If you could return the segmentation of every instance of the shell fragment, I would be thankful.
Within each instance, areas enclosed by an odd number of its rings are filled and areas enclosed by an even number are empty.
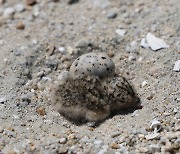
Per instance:
[[[149,32],[146,36],[146,39],[148,44],[153,51],[157,51],[157,50],[165,48],[169,48],[169,44],[168,46],[165,41],[162,39],[160,39],[150,33]]]

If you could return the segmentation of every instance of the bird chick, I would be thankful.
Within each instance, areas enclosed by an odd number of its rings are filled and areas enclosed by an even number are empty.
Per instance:
[[[71,120],[80,122],[82,121],[95,122],[99,122],[104,120],[108,118],[112,112],[118,111],[122,109],[132,107],[136,107],[140,104],[139,99],[136,93],[132,87],[125,78],[115,75],[115,67],[113,61],[104,53],[93,53],[93,52],[81,56],[74,61],[71,66],[69,71],[62,72],[59,79],[53,87],[52,92],[51,99],[55,109],[61,114]]]

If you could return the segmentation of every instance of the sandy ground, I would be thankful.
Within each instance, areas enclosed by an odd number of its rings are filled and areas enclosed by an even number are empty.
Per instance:
[[[180,60],[180,12],[179,8],[180,4],[180,0],[156,0],[150,1],[138,0],[134,1],[128,0],[80,0],[76,3],[70,4],[66,1],[61,0],[56,2],[49,0],[38,1],[34,6],[27,6],[26,1],[14,0],[6,0],[4,4],[0,4],[0,153],[8,154],[21,153],[115,153],[180,153],[180,110],[180,76],[179,72],[173,71],[175,61]],[[50,101],[48,92],[49,84],[56,80],[61,71],[69,68],[74,59],[84,53],[92,52],[90,51],[102,51],[111,56],[116,66],[116,72],[124,76],[133,84],[141,99],[143,108],[134,112],[118,114],[108,119],[96,128],[90,127],[86,124],[80,125],[76,125],[70,122],[53,109]],[[149,48],[144,48],[140,47],[141,39],[149,32],[164,40],[170,47],[163,50],[153,51]],[[147,136],[155,133],[149,128],[154,119],[158,120],[162,128],[154,138],[150,139]],[[119,28],[127,31],[123,36],[119,36],[115,31]],[[21,10],[17,9],[16,4],[20,4],[25,8]],[[7,8],[14,9],[16,5],[16,9],[12,13],[8,13]]]

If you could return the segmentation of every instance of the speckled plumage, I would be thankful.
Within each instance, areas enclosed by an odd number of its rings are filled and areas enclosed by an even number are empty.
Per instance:
[[[139,98],[125,78],[119,76],[110,78],[103,80],[103,81],[97,78],[87,76],[86,78],[73,79],[69,78],[63,82],[59,81],[52,91],[52,101],[57,111],[58,111],[63,115],[68,118],[72,120],[79,121],[93,121],[95,122],[104,120],[109,117],[112,112],[120,111],[125,108],[139,108]]]

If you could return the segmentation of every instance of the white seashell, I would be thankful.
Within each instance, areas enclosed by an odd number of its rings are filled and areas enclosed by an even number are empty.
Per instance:
[[[174,71],[179,72],[180,70],[180,60],[177,60],[175,63],[173,70]]]
[[[148,44],[152,50],[156,51],[160,49],[167,48],[169,48],[169,44],[168,46],[163,39],[160,39],[156,37],[150,33],[149,32],[146,36],[146,39]]]
[[[161,123],[157,120],[153,120],[152,124],[151,124],[150,128],[154,130],[155,133],[159,132],[162,128],[162,127]]]
[[[160,135],[159,133],[154,133],[156,134],[149,134],[144,137],[148,140],[150,140],[155,139],[161,136]]]

